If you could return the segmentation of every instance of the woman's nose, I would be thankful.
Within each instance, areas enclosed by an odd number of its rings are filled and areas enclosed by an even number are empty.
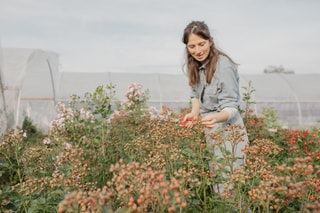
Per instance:
[[[198,46],[194,49],[196,50],[196,54],[200,53],[201,52],[201,48]]]

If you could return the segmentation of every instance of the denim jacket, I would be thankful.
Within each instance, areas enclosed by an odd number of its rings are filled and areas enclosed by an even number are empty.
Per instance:
[[[200,80],[195,86],[191,88],[191,98],[196,98],[199,100],[200,112],[201,116],[205,116],[209,113],[222,111],[225,107],[232,107],[237,109],[240,107],[239,82],[239,77],[238,72],[236,67],[227,57],[220,55],[217,63],[215,72],[213,77],[209,85],[206,81],[205,74],[205,67],[204,65],[199,68],[199,74]]]

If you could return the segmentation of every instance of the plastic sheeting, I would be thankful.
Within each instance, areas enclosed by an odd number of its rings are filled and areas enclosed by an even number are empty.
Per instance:
[[[243,87],[247,87],[250,80],[255,90],[253,94],[252,101],[257,102],[252,107],[255,113],[261,115],[263,108],[267,108],[272,107],[276,110],[279,117],[279,124],[285,127],[292,128],[300,128],[314,126],[319,126],[320,114],[320,93],[318,93],[319,88],[320,74],[314,74],[297,75],[289,74],[261,74],[257,75],[251,74],[240,74],[240,85],[241,101],[245,90]],[[150,89],[150,97],[149,104],[159,109],[164,105],[174,110],[178,110],[182,107],[188,107],[190,90],[187,78],[184,74],[167,74],[151,73],[149,74],[127,73],[61,73],[59,80],[61,84],[57,91],[60,101],[67,100],[70,95],[75,94],[81,95],[88,91],[92,92],[99,85],[105,85],[111,83],[116,85],[116,98],[120,100],[125,99],[124,95],[128,86],[133,82],[142,84],[145,89]],[[241,103],[243,109],[246,103]]]
[[[93,92],[98,85],[107,85],[111,84],[115,86],[116,95],[115,96],[115,100],[124,100],[125,98],[124,94],[131,83],[139,83],[143,85],[143,90],[149,90],[149,105],[155,106],[159,109],[162,105],[166,105],[176,110],[181,106],[188,107],[189,89],[187,82],[186,76],[182,75],[161,74],[153,73],[148,74],[136,73],[78,73],[64,72],[60,73],[58,81],[60,85],[57,89],[57,95],[60,99],[60,101],[67,101],[73,93],[81,96],[87,92]]]
[[[256,103],[255,107],[255,111],[257,114],[261,113],[263,108],[273,107],[278,112],[280,124],[286,127],[300,128],[313,126],[320,126],[318,121],[320,120],[320,93],[318,93],[320,86],[318,82],[320,81],[320,75],[318,74],[264,74],[259,75],[241,75],[241,85],[245,86],[251,79],[253,86],[256,90],[253,94],[254,95],[253,99]]]
[[[1,56],[1,88],[3,88],[3,92],[1,96],[5,103],[5,105],[0,106],[2,111],[5,111],[6,117],[6,126],[1,128],[2,132],[11,127],[21,126],[24,118],[26,116],[30,117],[40,129],[44,130],[48,129],[49,124],[55,117],[55,90],[54,88],[56,76],[55,76],[58,72],[58,54],[51,52],[47,52],[39,50],[27,49],[3,48]]]
[[[1,44],[0,42],[0,133],[2,133],[6,131],[7,129],[7,116],[5,108],[6,105],[4,95],[4,90],[3,77],[2,73],[3,67],[2,68],[3,63],[2,58],[3,60]]]
[[[151,68],[149,73],[129,73],[118,72],[94,73],[58,72],[59,59],[56,53],[30,49],[13,49],[9,48],[0,50],[0,80],[1,88],[0,108],[1,118],[5,115],[6,119],[2,119],[1,126],[6,123],[7,127],[21,126],[24,117],[29,116],[39,128],[45,132],[48,128],[50,121],[54,119],[56,115],[55,106],[58,101],[67,102],[72,94],[82,96],[87,92],[93,92],[98,85],[114,84],[116,93],[115,99],[124,101],[128,86],[132,83],[141,83],[144,89],[148,89],[150,97],[148,104],[160,110],[163,104],[174,110],[189,106],[189,94],[190,90],[186,74],[168,74],[154,73]],[[320,98],[319,87],[320,74],[260,74],[256,75],[240,73],[240,86],[241,96],[244,91],[243,87],[248,86],[248,82],[252,80],[252,85],[255,89],[252,100],[256,102],[253,108],[257,114],[261,113],[263,108],[273,107],[278,113],[280,124],[290,128],[303,128],[313,126],[319,126],[320,114]]]

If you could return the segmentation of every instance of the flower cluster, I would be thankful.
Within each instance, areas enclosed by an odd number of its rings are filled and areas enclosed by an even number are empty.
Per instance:
[[[43,141],[43,145],[48,145],[56,143],[63,143],[66,147],[70,147],[70,143],[66,142],[73,139],[73,134],[78,135],[79,131],[87,129],[89,125],[94,123],[96,120],[95,116],[93,115],[91,111],[83,107],[79,110],[68,107],[66,107],[64,103],[60,102],[56,105],[57,114],[57,118],[50,123],[50,127],[49,134]]]
[[[14,149],[16,145],[22,142],[25,137],[24,135],[25,133],[24,131],[20,129],[16,130],[14,129],[10,129],[6,134],[2,135],[0,145],[0,150],[4,152],[7,152],[9,155],[12,150],[13,147]]]
[[[173,176],[170,180],[166,180],[166,171],[153,170],[149,167],[146,167],[135,162],[124,164],[121,158],[119,162],[110,166],[110,172],[113,173],[113,176],[102,189],[98,189],[91,192],[76,191],[69,194],[58,204],[58,212],[70,212],[71,209],[76,210],[96,212],[101,212],[102,209],[109,209],[116,208],[124,210],[125,208],[129,212],[175,212],[180,211],[188,206],[185,200],[189,195],[188,189],[181,190],[184,182]],[[120,203],[120,207],[113,207],[116,202]]]
[[[308,156],[311,157],[309,161],[310,162],[314,162],[314,164],[319,164],[316,162],[319,162],[320,158],[320,153],[319,148],[320,140],[317,140],[315,134],[311,134],[308,129],[304,131],[292,130],[290,129],[286,134],[282,136],[283,140],[285,140],[289,148],[288,151],[294,153],[292,154],[296,157]]]
[[[69,194],[67,194],[63,200],[58,204],[58,208],[57,211],[58,213],[71,212],[103,212],[103,209],[109,209],[107,210],[113,213],[112,208],[109,204],[108,206],[108,202],[113,196],[113,192],[107,189],[109,188],[106,187],[101,188],[103,189],[98,189],[94,191],[85,192],[81,191],[74,191]]]
[[[78,146],[74,148],[70,148],[63,153],[56,157],[55,162],[55,170],[50,176],[38,177],[25,177],[25,181],[17,184],[12,187],[12,191],[17,191],[21,195],[31,199],[40,195],[44,193],[46,194],[50,194],[55,191],[63,190],[81,190],[86,192],[90,192],[94,191],[98,189],[98,183],[95,179],[93,174],[96,170],[96,165],[94,164],[92,155],[88,152],[86,152]]]
[[[138,83],[132,83],[132,84],[128,86],[128,90],[126,91],[125,96],[127,99],[122,102],[122,105],[125,110],[133,110],[137,109],[137,107],[144,103],[146,99],[145,95],[142,91],[142,85]]]
[[[248,194],[251,198],[253,203],[257,204],[256,208],[261,208],[278,211],[290,206],[295,206],[303,212],[311,210],[320,210],[314,203],[320,201],[320,187],[319,183],[320,173],[320,165],[312,165],[312,158],[308,156],[302,158],[300,157],[293,158],[293,161],[286,161],[292,165],[288,165],[285,163],[279,164],[277,157],[282,154],[283,154],[285,149],[268,140],[255,140],[245,151],[247,155],[246,158],[246,163],[240,169],[236,171],[232,179],[237,185],[249,186],[253,187],[248,192]]]
[[[152,106],[148,107],[147,108],[146,103],[149,97],[148,96],[148,90],[144,91],[142,91],[142,85],[138,83],[131,83],[133,84],[129,85],[128,89],[125,94],[126,99],[121,103],[121,109],[119,110],[115,110],[110,119],[111,120],[117,119],[122,116],[125,116],[134,117],[135,120],[142,120],[139,118],[161,119],[161,116],[159,110]]]
[[[120,201],[127,207],[132,207],[133,211],[137,210],[139,212],[149,210],[147,211],[161,212],[166,211],[170,212],[181,211],[181,209],[186,207],[185,196],[188,195],[188,191],[181,191],[184,182],[175,177],[172,177],[166,181],[166,170],[154,170],[150,167],[143,166],[138,163],[134,162],[127,164],[122,164],[120,159],[120,163],[110,166],[110,172],[114,173],[113,177],[107,184],[107,186],[112,188]]]
[[[320,212],[319,130],[293,130],[283,129],[267,124],[263,117],[249,115],[245,118],[251,142],[244,147],[244,127],[233,125],[211,135],[214,141],[209,143],[201,121],[194,121],[193,127],[189,129],[180,124],[180,120],[190,108],[178,114],[164,106],[160,114],[155,108],[145,108],[144,92],[140,93],[142,86],[134,83],[125,95],[132,102],[114,113],[114,118],[109,120],[112,110],[110,105],[111,95],[101,87],[83,103],[75,97],[74,102],[69,104],[69,108],[60,102],[57,106],[58,116],[52,124],[49,134],[42,142],[37,143],[24,136],[24,130],[11,130],[2,136],[0,144],[0,212],[10,211],[37,212],[250,212]],[[236,161],[243,162],[241,168],[233,168]],[[238,155],[235,151],[240,146],[243,152]],[[222,152],[220,156],[214,155],[213,150]],[[217,191],[217,185],[223,189]]]

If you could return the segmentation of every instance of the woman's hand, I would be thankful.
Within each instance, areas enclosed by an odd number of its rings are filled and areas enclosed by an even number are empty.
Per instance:
[[[217,113],[211,113],[209,114],[202,119],[201,121],[204,126],[209,129],[213,128],[217,122]]]
[[[192,128],[193,126],[193,121],[198,120],[199,118],[200,113],[199,100],[197,98],[193,98],[192,101],[192,109],[190,113],[186,114],[184,118],[181,122],[186,124],[183,124],[181,125],[187,128]]]
[[[183,120],[180,122],[185,123],[183,126],[190,129],[191,128],[193,127],[193,121],[191,120],[196,120],[198,119],[198,115],[192,112],[190,113],[189,113],[185,115]]]

